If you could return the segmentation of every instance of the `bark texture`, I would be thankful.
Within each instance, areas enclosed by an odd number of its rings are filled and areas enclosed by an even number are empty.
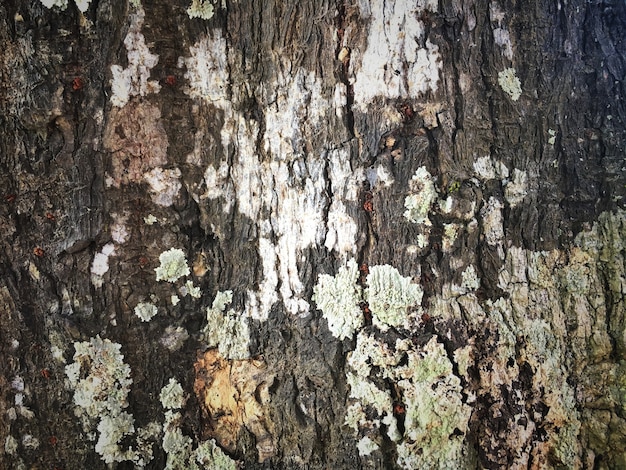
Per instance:
[[[5,0],[0,7],[0,364],[0,468],[332,468],[575,468],[626,469],[626,188],[625,145],[626,6],[623,1],[544,0],[288,1],[132,0]]]

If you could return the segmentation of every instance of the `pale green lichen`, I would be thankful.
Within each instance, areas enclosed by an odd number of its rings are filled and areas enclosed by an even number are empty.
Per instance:
[[[423,295],[423,290],[419,284],[414,284],[410,277],[403,277],[396,268],[387,265],[370,266],[365,293],[365,298],[372,313],[374,325],[385,331],[390,327],[400,327],[409,328],[412,312],[419,310]]]
[[[196,449],[193,449],[193,442],[191,438],[183,434],[180,428],[182,420],[182,415],[178,412],[167,410],[165,413],[164,433],[162,441],[162,446],[167,455],[165,470],[201,470],[205,469],[220,470],[237,470],[237,463],[229,457],[218,447],[213,439],[208,440],[200,443]]]
[[[73,400],[77,407],[77,414],[83,418],[83,424],[86,430],[92,429],[94,420],[98,420],[97,429],[99,434],[95,449],[101,456],[102,460],[108,464],[125,461],[132,461],[138,466],[143,466],[152,459],[151,445],[145,445],[123,449],[119,444],[126,436],[135,434],[134,417],[123,410],[128,406],[127,398],[132,383],[130,367],[122,361],[124,357],[120,352],[121,345],[96,336],[89,341],[74,343],[75,353],[73,357],[74,362],[64,368],[70,385],[74,390]]]
[[[448,224],[444,224],[444,231],[442,241],[442,249],[444,252],[448,252],[452,251],[455,242],[457,238],[460,227],[460,225],[455,223],[450,223]]]
[[[194,285],[192,280],[188,280],[182,288],[181,286],[181,295],[185,296],[188,295],[196,299],[200,298],[202,296],[202,292],[200,288],[195,286]]]
[[[406,209],[403,215],[408,221],[418,224],[423,224],[427,226],[431,225],[428,214],[437,196],[437,192],[434,183],[434,179],[423,165],[415,173],[409,183],[412,193],[405,198],[404,205]]]
[[[249,340],[250,336],[248,323],[246,318],[244,318],[242,313],[238,313],[231,309],[225,312],[226,306],[232,302],[233,295],[232,291],[226,291],[224,292],[218,292],[211,307],[207,308],[207,324],[203,329],[203,337],[209,347],[218,347],[220,354],[229,359],[238,359],[240,360],[249,358]]]
[[[347,382],[350,387],[350,403],[345,419],[345,424],[351,427],[360,438],[356,446],[362,457],[378,452],[377,439],[387,439],[396,444],[399,466],[406,469],[425,468],[445,469],[450,468],[467,468],[466,459],[470,449],[464,439],[472,409],[464,403],[460,379],[454,375],[452,365],[442,344],[433,336],[425,346],[416,349],[410,340],[398,340],[393,347],[361,331],[357,337],[356,349],[348,355],[348,367]],[[405,406],[404,433],[400,432],[397,419],[393,412],[394,402],[399,399]],[[394,397],[387,387],[381,388],[378,384],[395,383]]]
[[[355,260],[349,260],[347,265],[339,268],[336,276],[321,274],[313,289],[314,293],[312,299],[318,306],[327,322],[330,332],[339,339],[350,338],[364,323],[363,314],[359,306],[361,299],[361,289],[357,283],[359,272]]]
[[[6,454],[9,455],[15,455],[18,447],[18,442],[13,436],[9,435],[5,438],[4,449]]]
[[[190,271],[184,252],[181,249],[173,248],[161,253],[159,257],[160,264],[159,268],[155,268],[156,274],[156,280],[159,281],[164,280],[172,283],[177,281],[181,277],[189,275]]]
[[[170,378],[168,384],[162,388],[159,397],[160,401],[164,409],[179,409],[184,407],[186,401],[182,387],[178,381],[174,378]]]
[[[158,311],[157,307],[151,303],[147,302],[141,302],[135,307],[134,312],[136,316],[140,318],[142,322],[147,322],[151,320],[156,314],[157,316]]]
[[[519,78],[516,76],[516,72],[514,68],[508,68],[498,73],[498,82],[501,88],[510,96],[513,101],[517,101],[521,95],[522,92],[521,85]]]
[[[434,337],[418,352],[409,352],[406,370],[396,370],[395,374],[400,380],[396,383],[401,388],[406,410],[404,426],[406,430],[402,441],[397,447],[399,465],[406,469],[423,468],[436,469],[465,468],[467,452],[464,436],[468,429],[471,408],[463,402],[462,387],[459,378],[453,374],[452,365],[442,344]]]
[[[202,19],[207,20],[211,19],[214,15],[214,6],[211,0],[192,0],[192,2],[188,9],[186,10],[189,17],[192,18],[198,18]]]
[[[549,138],[548,139],[548,144],[553,145],[555,144],[556,140],[556,131],[552,129],[548,129]]]

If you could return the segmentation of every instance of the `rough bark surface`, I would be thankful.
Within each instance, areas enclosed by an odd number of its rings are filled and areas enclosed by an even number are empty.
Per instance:
[[[626,188],[625,145],[626,6],[623,1],[544,0],[288,1],[132,0],[5,0],[0,6],[0,331],[0,468],[273,468],[577,468],[626,469]]]

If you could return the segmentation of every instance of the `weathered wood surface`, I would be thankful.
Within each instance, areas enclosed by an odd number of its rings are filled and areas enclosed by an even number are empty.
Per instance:
[[[0,468],[121,468],[191,468],[190,459],[207,468],[626,468],[626,315],[625,110],[626,7],[623,1],[294,1],[224,1],[197,17],[210,2],[166,1],[33,1],[5,0],[0,7],[0,387]],[[171,377],[181,384],[185,400],[178,400]],[[165,253],[187,261],[168,267]]]

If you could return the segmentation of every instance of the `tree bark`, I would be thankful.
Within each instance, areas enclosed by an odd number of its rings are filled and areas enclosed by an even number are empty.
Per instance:
[[[488,468],[626,468],[626,220],[625,121],[626,6],[623,1],[348,1],[72,0],[6,0],[0,7],[0,192],[0,363],[0,468]]]

